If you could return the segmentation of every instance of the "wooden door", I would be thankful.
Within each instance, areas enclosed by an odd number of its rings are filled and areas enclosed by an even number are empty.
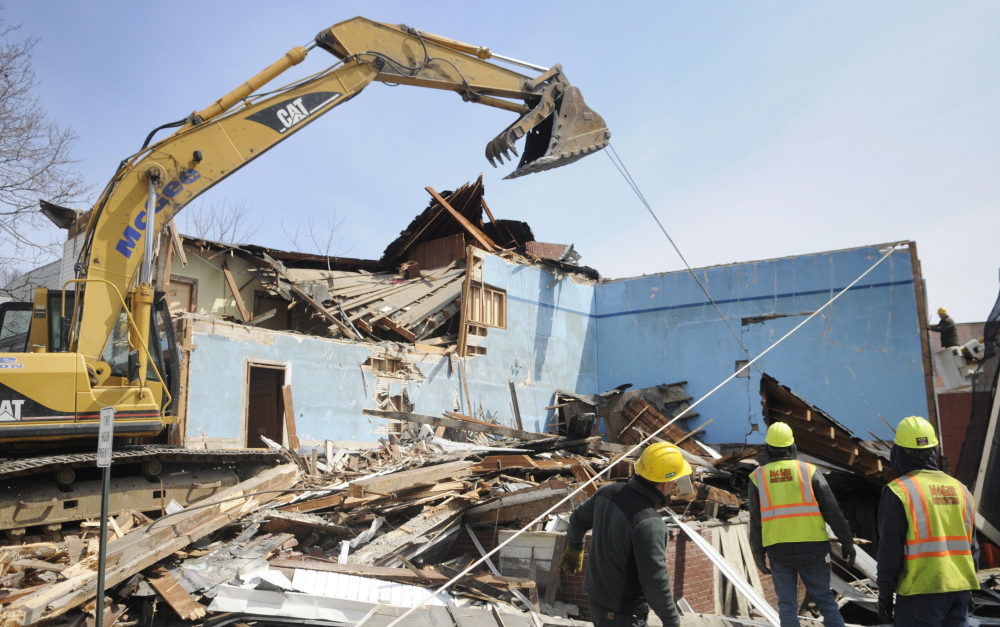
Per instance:
[[[283,445],[284,419],[284,410],[281,389],[284,382],[284,369],[280,368],[257,366],[250,366],[247,412],[246,448],[267,448],[266,444],[260,439],[261,435]]]

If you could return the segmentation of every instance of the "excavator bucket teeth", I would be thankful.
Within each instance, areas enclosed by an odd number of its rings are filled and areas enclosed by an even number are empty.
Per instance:
[[[556,90],[547,90],[539,104],[496,138],[486,148],[487,159],[496,166],[494,160],[502,162],[504,157],[511,161],[510,152],[517,154],[514,142],[522,136],[527,136],[521,159],[516,169],[504,178],[509,179],[560,167],[602,149],[609,143],[610,133],[602,117],[587,106],[578,88],[570,85],[564,85],[559,95],[554,95]]]

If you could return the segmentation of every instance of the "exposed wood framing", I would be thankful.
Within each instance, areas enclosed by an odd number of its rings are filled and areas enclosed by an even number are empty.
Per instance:
[[[761,380],[762,409],[765,423],[769,425],[775,422],[785,422],[792,428],[798,449],[821,460],[844,467],[884,484],[896,477],[884,456],[880,456],[842,425],[823,412],[807,403],[768,375],[764,374]]]
[[[522,421],[518,403],[515,384],[513,379],[509,379],[508,383],[511,395],[512,407],[516,425],[518,429],[523,430]]]
[[[474,507],[467,512],[465,518],[466,524],[473,526],[514,523],[527,523],[563,499],[571,490],[565,482],[560,480],[553,480],[542,484],[508,494]],[[568,512],[584,500],[585,496],[578,495],[558,506],[554,512]]]

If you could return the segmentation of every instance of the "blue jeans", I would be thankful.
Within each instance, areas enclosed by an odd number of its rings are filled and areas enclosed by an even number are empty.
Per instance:
[[[818,607],[823,617],[825,627],[844,627],[845,623],[841,615],[830,585],[830,571],[823,559],[811,562],[786,565],[770,561],[773,583],[778,598],[781,627],[799,627],[797,595],[797,576],[801,579],[806,589]]]
[[[907,596],[896,594],[895,602],[894,625],[910,627],[968,627],[968,620],[970,596],[970,591],[944,593],[922,594]]]

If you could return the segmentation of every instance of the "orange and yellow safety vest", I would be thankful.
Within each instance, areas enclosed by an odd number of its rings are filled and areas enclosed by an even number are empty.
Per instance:
[[[888,486],[902,501],[908,522],[903,570],[896,589],[897,594],[908,595],[976,590],[980,588],[971,551],[974,528],[974,503],[972,495],[962,483],[941,471],[917,470],[891,482]]]
[[[760,467],[751,475],[751,479],[758,488],[762,530],[762,542],[765,547],[780,543],[823,541],[829,540],[825,522],[812,488],[812,477],[816,470],[816,466],[797,460],[779,460]]]

